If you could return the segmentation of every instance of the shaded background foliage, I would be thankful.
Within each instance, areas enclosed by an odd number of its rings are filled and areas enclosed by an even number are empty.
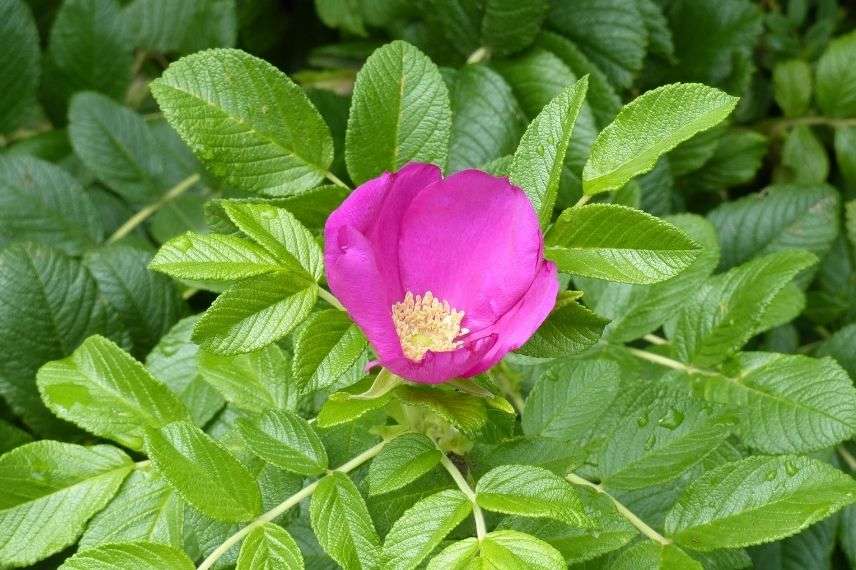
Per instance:
[[[146,268],[158,246],[188,230],[235,232],[220,200],[247,195],[223,182],[224,172],[207,172],[162,116],[147,86],[175,59],[207,48],[236,46],[275,64],[303,87],[329,126],[336,147],[331,172],[348,183],[353,170],[343,149],[356,74],[373,50],[395,38],[410,42],[439,65],[452,107],[447,171],[476,167],[506,174],[526,125],[566,86],[588,74],[589,87],[564,164],[556,211],[572,206],[582,195],[583,167],[597,133],[611,122],[622,105],[648,89],[672,82],[701,82],[742,98],[729,121],[695,136],[659,159],[653,169],[600,201],[632,206],[671,220],[701,243],[719,251],[698,264],[698,275],[667,287],[623,285],[583,277],[573,280],[586,305],[608,320],[600,348],[621,366],[622,376],[660,376],[614,345],[644,346],[643,336],[659,331],[673,341],[687,324],[668,319],[712,271],[722,272],[787,248],[807,249],[820,259],[775,294],[747,349],[834,358],[854,379],[856,359],[856,10],[833,0],[569,0],[518,2],[467,0],[330,0],[279,2],[272,0],[64,0],[0,0],[0,364],[0,452],[43,438],[90,444],[100,441],[47,410],[34,381],[44,363],[69,356],[90,334],[104,335],[145,363],[207,432],[228,442],[236,416],[296,405],[282,379],[293,375],[318,391],[304,410],[316,411],[326,393],[361,380],[366,346],[341,317],[316,313],[286,341],[250,355],[226,356],[201,353],[189,336],[197,314],[209,306],[219,290],[207,283],[179,282]],[[482,441],[468,455],[472,472],[482,474],[505,462],[531,461],[561,471],[599,449],[599,475],[615,484],[622,502],[659,530],[679,491],[708,469],[747,454],[744,445],[770,453],[804,452],[851,472],[856,469],[850,444],[813,446],[749,427],[674,480],[629,481],[625,463],[643,426],[598,424],[599,414],[614,406],[619,418],[634,417],[647,401],[654,410],[663,403],[656,391],[631,391],[615,370],[575,371],[592,384],[557,393],[523,348],[522,357],[502,366],[493,379],[513,399],[527,395],[520,432],[491,416]],[[237,528],[198,512],[157,478],[137,471],[78,514],[70,526],[83,547],[142,536],[121,525],[131,512],[155,513],[145,538],[181,547],[197,560]],[[787,539],[702,559],[709,568],[856,568],[856,510],[851,507]],[[429,469],[403,493],[369,497],[368,508],[381,536],[415,500],[450,486],[442,472]],[[606,567],[632,535],[616,522],[611,543],[568,539],[561,553],[578,568]],[[301,487],[301,478],[243,452],[267,509]],[[313,233],[345,195],[332,186],[309,196],[277,197]],[[337,466],[375,441],[373,435],[354,427],[324,434],[330,464]],[[313,355],[300,349],[325,331],[347,365],[334,378],[318,379]],[[300,543],[308,568],[334,564],[313,539],[307,512],[279,520]],[[550,416],[559,402],[586,402],[592,418],[580,423]],[[706,421],[695,401],[679,400],[659,415]],[[543,537],[562,536],[546,523],[517,520],[513,526]],[[742,369],[765,367],[782,377],[778,364],[748,353],[740,355]],[[684,361],[704,365],[687,341],[675,341]],[[727,391],[713,381],[693,385],[706,394]],[[766,422],[767,407],[758,406],[751,421]],[[754,310],[750,303],[731,317],[744,320]],[[54,568],[72,550],[40,564]],[[104,447],[98,460],[120,462]],[[139,437],[120,443],[139,452]],[[831,440],[850,440],[854,426]],[[570,375],[570,365],[544,375]]]

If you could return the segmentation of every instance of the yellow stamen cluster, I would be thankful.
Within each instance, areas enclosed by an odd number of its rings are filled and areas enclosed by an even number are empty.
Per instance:
[[[461,347],[463,343],[454,339],[469,332],[466,328],[461,328],[460,324],[464,316],[464,312],[455,310],[448,302],[437,298],[429,291],[422,295],[414,295],[408,290],[403,301],[396,303],[392,306],[392,318],[405,356],[412,361],[420,362],[427,351],[438,352],[451,351]]]

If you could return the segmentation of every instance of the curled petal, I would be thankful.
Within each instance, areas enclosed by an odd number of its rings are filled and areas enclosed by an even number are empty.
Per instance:
[[[427,352],[420,362],[414,362],[403,356],[389,360],[380,359],[380,363],[394,373],[409,380],[421,383],[440,383],[453,378],[473,376],[479,372],[470,372],[478,368],[479,364],[494,347],[497,340],[497,335],[491,334],[471,342],[456,350],[447,352]]]

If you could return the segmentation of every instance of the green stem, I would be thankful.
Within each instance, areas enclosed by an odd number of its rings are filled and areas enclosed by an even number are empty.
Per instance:
[[[657,335],[651,334],[647,334],[643,336],[643,339],[652,344],[657,345],[665,345],[669,344],[669,341]]]
[[[592,197],[591,195],[583,194],[581,197],[572,207],[575,208],[583,206],[587,203],[589,202]]]
[[[644,535],[653,540],[665,546],[671,544],[671,540],[663,536],[648,525],[613,496],[607,492],[599,485],[593,483],[573,473],[566,475],[566,479],[573,484],[581,485],[589,487],[610,498],[621,516],[627,520]]]
[[[444,467],[451,476],[460,490],[472,504],[473,513],[476,529],[476,534],[479,541],[483,540],[487,534],[484,516],[476,500],[476,494],[455,464],[444,454],[441,457],[441,462]]]
[[[219,546],[198,566],[198,570],[208,570],[230,549],[241,540],[255,528],[274,520],[312,494],[320,483],[320,478],[289,497],[283,502],[260,516],[231,536]],[[386,443],[385,439],[334,470],[343,473],[348,473],[380,453]]]
[[[716,372],[708,370],[696,368],[678,361],[661,355],[630,347],[626,349],[632,354],[637,357],[659,365],[689,373],[708,375],[717,375]]]
[[[344,306],[340,303],[338,299],[325,289],[323,288],[319,288],[318,296],[332,306],[337,309],[341,310],[345,310]]]
[[[467,58],[466,63],[469,64],[477,64],[490,58],[491,54],[490,49],[486,47],[482,46],[477,49]]]
[[[844,445],[840,445],[837,449],[839,454],[848,466],[851,471],[856,471],[856,457],[854,457]]]
[[[771,135],[776,136],[780,135],[787,129],[794,126],[804,125],[809,126],[823,125],[835,128],[852,127],[856,127],[856,118],[838,118],[819,116],[806,116],[808,117],[788,118],[780,118],[762,122],[756,127],[760,130],[769,132]]]
[[[115,243],[126,236],[147,219],[168,203],[182,194],[199,181],[200,177],[198,173],[187,177],[165,193],[159,200],[141,209],[132,216],[107,239],[106,243],[109,244]]]
[[[333,173],[329,171],[324,173],[325,178],[326,178],[334,184],[339,186],[350,191],[350,187]]]

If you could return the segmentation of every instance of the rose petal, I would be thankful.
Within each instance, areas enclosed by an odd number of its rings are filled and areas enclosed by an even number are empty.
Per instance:
[[[472,342],[457,350],[445,352],[427,352],[421,361],[416,363],[403,356],[387,360],[381,358],[380,363],[394,373],[408,380],[421,383],[441,383],[454,378],[471,376],[478,373],[470,373],[494,346],[497,340],[497,335],[488,335]]]

